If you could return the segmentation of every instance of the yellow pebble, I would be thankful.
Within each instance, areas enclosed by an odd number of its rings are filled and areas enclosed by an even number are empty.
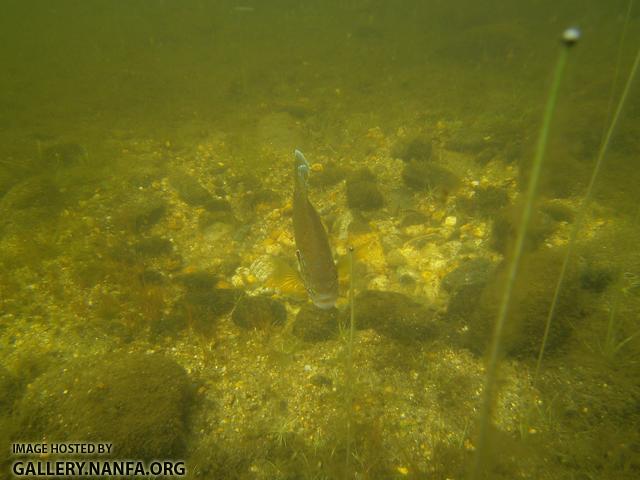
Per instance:
[[[404,475],[406,475],[409,473],[409,469],[408,468],[403,466],[399,466],[398,468],[397,466],[397,470],[400,474]]]
[[[311,165],[311,170],[314,172],[322,172],[324,168],[322,164],[318,163],[315,163]]]

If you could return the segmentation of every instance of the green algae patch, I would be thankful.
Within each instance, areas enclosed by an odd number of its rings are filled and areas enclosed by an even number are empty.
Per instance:
[[[192,391],[189,379],[183,368],[173,361],[158,354],[134,354],[100,356],[78,359],[52,368],[31,383],[16,410],[19,414],[12,435],[14,441],[40,441],[45,438],[50,442],[108,442],[114,444],[113,453],[116,458],[129,458],[149,460],[160,458],[177,458],[184,454],[187,431],[187,420],[192,398]]]
[[[287,315],[285,307],[277,301],[265,296],[257,296],[251,297],[245,296],[239,300],[233,312],[232,317],[233,322],[240,327],[246,329],[257,329],[262,330],[277,325],[284,325]]]
[[[435,312],[413,300],[409,297],[400,293],[387,291],[366,290],[357,295],[355,302],[357,306],[357,329],[364,329],[370,328],[386,336],[402,342],[421,341],[436,339],[438,333],[438,327],[435,316]]]
[[[338,313],[336,308],[323,310],[312,304],[305,304],[297,314],[294,322],[292,331],[293,335],[302,340],[313,343],[330,340],[336,337],[338,333]]]

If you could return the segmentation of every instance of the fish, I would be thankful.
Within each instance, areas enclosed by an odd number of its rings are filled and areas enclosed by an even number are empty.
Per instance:
[[[335,306],[338,296],[338,277],[336,265],[334,261],[327,234],[320,217],[316,210],[308,198],[308,180],[311,169],[310,165],[301,151],[295,149],[294,154],[294,167],[293,221],[295,244],[299,270],[306,290],[312,302],[321,309],[329,309]]]

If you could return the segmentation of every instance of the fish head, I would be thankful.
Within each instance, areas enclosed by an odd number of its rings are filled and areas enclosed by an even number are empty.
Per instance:
[[[320,291],[315,291],[309,290],[309,295],[312,301],[315,306],[321,309],[330,309],[335,307],[338,297],[337,287],[335,289]]]
[[[297,177],[302,183],[302,184],[306,185],[309,176],[310,168],[310,164],[302,153],[302,152],[296,149],[294,152],[295,160],[295,172]]]

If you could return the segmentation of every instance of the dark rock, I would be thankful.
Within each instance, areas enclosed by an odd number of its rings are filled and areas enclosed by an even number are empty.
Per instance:
[[[579,196],[583,195],[584,189],[588,182],[592,167],[574,154],[567,151],[558,152],[554,147],[545,163],[545,167],[540,176],[538,190],[540,195],[550,198],[559,198],[568,199],[575,195]],[[521,158],[519,167],[518,186],[521,191],[527,191],[531,170],[532,154]]]
[[[354,182],[362,181],[369,182],[376,182],[377,178],[373,172],[369,168],[361,168],[352,173],[348,176],[348,180]]]
[[[455,151],[467,153],[471,153],[480,155],[489,147],[493,147],[493,141],[489,139],[485,132],[471,131],[465,130],[452,138],[446,143],[446,148]],[[495,153],[495,149],[491,148],[491,152]]]
[[[188,289],[194,291],[210,290],[213,289],[219,280],[218,276],[212,273],[203,271],[182,274],[176,279]]]
[[[157,236],[153,236],[141,240],[134,245],[134,251],[139,255],[149,257],[156,257],[164,255],[170,255],[173,251],[173,245],[170,240]]]
[[[378,188],[376,182],[376,176],[368,169],[361,169],[348,176],[346,188],[348,208],[365,211],[375,210],[382,207],[384,203],[383,195]]]
[[[325,187],[333,186],[346,178],[347,174],[346,169],[342,167],[334,162],[327,162],[321,172],[313,173],[309,178],[310,183],[312,186]]]
[[[384,200],[382,194],[375,183],[366,181],[351,182],[347,181],[347,201],[349,208],[367,211],[378,209],[384,205]]]
[[[148,230],[158,222],[166,213],[166,204],[163,199],[153,198],[148,198],[140,199],[132,205],[128,205],[126,213],[124,214],[125,220],[131,219],[133,230],[138,233]]]
[[[139,280],[142,285],[161,285],[165,283],[165,279],[163,275],[159,272],[154,270],[145,269],[144,271],[139,274]]]
[[[65,203],[64,197],[53,183],[43,177],[33,177],[12,186],[5,194],[0,201],[0,231],[8,227],[33,239],[35,230],[44,228],[56,221]],[[41,243],[37,245],[32,242],[27,242],[34,246],[34,252],[39,249],[44,256],[57,256],[53,243]]]
[[[36,379],[19,404],[15,440],[51,438],[59,442],[71,441],[100,442],[106,439],[114,445],[114,457],[119,458],[136,458],[147,460],[162,458],[180,458],[185,452],[185,443],[187,435],[187,421],[192,399],[192,388],[184,369],[173,361],[159,354],[148,355],[119,353],[79,359],[54,367]]]
[[[448,324],[462,327],[467,326],[474,312],[478,308],[482,294],[486,285],[492,277],[495,270],[495,264],[486,258],[477,258],[466,261],[443,278],[442,285],[450,294],[447,310],[444,321]],[[455,332],[448,335],[456,340]],[[452,333],[457,329],[451,329]]]
[[[47,167],[55,169],[61,167],[68,167],[79,163],[86,159],[87,155],[85,148],[78,144],[74,143],[59,143],[45,148],[42,152],[42,161]]]
[[[574,220],[575,214],[573,209],[567,205],[564,204],[557,201],[547,201],[540,206],[541,211],[542,211],[548,215],[554,220],[560,222],[571,222]]]
[[[263,204],[266,205],[273,205],[281,203],[280,197],[277,193],[272,190],[265,189],[249,193],[245,196],[244,201],[248,208],[253,209],[259,205]]]
[[[172,187],[176,189],[179,197],[188,204],[194,206],[207,206],[213,199],[211,193],[205,188],[193,177],[183,172],[177,172],[169,176],[169,180]]]
[[[429,162],[432,157],[433,149],[431,140],[418,137],[402,143],[394,147],[393,156],[399,158],[406,162],[412,161],[423,162]]]
[[[475,195],[469,199],[465,198],[458,199],[458,205],[460,209],[474,216],[488,217],[496,215],[497,211],[509,204],[509,197],[506,190],[492,186],[487,187],[476,190]]]
[[[513,287],[510,312],[503,331],[502,349],[509,355],[518,358],[535,358],[538,353],[544,332],[546,321],[562,264],[564,252],[560,250],[541,249],[523,257],[519,274]],[[574,328],[578,325],[588,309],[587,299],[580,289],[580,279],[575,265],[570,265],[565,275],[565,279],[558,300],[546,347],[546,354],[552,354],[561,350],[568,340]],[[476,353],[481,354],[485,352],[490,340],[504,292],[507,271],[506,262],[492,277],[482,291],[480,302],[469,317],[470,321],[467,333],[466,346]]]
[[[363,214],[357,211],[354,211],[352,220],[348,227],[348,231],[350,235],[356,235],[368,233],[372,231],[371,226],[368,221],[363,215]]]
[[[521,205],[511,205],[504,208],[497,213],[492,227],[492,234],[490,244],[493,249],[501,253],[506,254],[509,248],[515,240],[521,215]],[[525,251],[533,251],[539,248],[548,237],[553,233],[555,225],[552,219],[546,213],[537,210],[533,212],[526,234],[524,247]]]
[[[219,270],[221,274],[226,276],[231,277],[242,262],[242,258],[236,253],[229,253],[225,254],[219,266]]]
[[[402,229],[410,226],[427,224],[429,221],[429,217],[422,213],[416,211],[412,211],[404,215],[399,225]]]
[[[188,320],[181,312],[174,310],[167,315],[163,315],[152,323],[151,324],[151,332],[156,339],[166,337],[176,336],[179,332],[189,327]]]
[[[198,220],[198,224],[201,230],[206,230],[212,225],[216,223],[222,223],[232,225],[239,223],[231,211],[223,210],[219,211],[203,211]]]
[[[227,289],[215,288],[207,292],[198,291],[196,292],[188,292],[185,299],[188,303],[204,317],[217,317],[230,312],[237,301],[242,296],[240,291],[233,289]]]
[[[317,375],[313,375],[310,379],[311,384],[312,384],[318,387],[330,387],[334,384],[333,383],[332,379],[324,375],[320,374],[315,374]]]
[[[260,189],[262,184],[261,180],[255,174],[251,173],[244,173],[231,177],[229,180],[229,185],[233,187],[242,191],[254,191]]]
[[[244,295],[242,291],[234,289],[213,288],[211,289],[198,289],[188,290],[182,299],[175,305],[177,314],[183,315],[186,319],[187,323],[197,330],[208,334],[211,332],[217,318],[230,312],[236,304]]]
[[[485,258],[474,258],[463,262],[454,270],[445,275],[442,281],[442,285],[447,291],[452,292],[456,291],[463,287],[471,285],[485,285],[493,273],[494,267],[494,263]]]
[[[338,330],[338,312],[336,308],[328,309],[321,309],[312,304],[305,304],[298,313],[294,322],[292,332],[295,336],[305,341],[312,342],[317,342],[329,340],[336,337]]]
[[[371,328],[391,338],[404,342],[434,339],[437,334],[437,326],[435,321],[435,313],[405,295],[396,292],[365,290],[355,297],[356,325],[358,329],[366,329]]]
[[[403,181],[409,187],[416,190],[423,190],[439,188],[446,192],[450,192],[458,188],[460,182],[457,176],[444,167],[431,163],[420,162],[413,160],[405,164],[402,174]]]
[[[0,202],[0,212],[15,210],[21,210],[33,208],[50,208],[61,205],[62,199],[62,195],[54,184],[49,180],[43,177],[32,177],[15,185],[5,193]]]
[[[241,328],[250,329],[266,329],[272,326],[284,324],[287,316],[285,307],[277,301],[265,296],[244,296],[237,304],[233,311],[232,318],[233,322]]]
[[[211,198],[203,205],[206,210],[210,212],[217,213],[226,213],[228,214],[232,212],[231,205],[227,200],[221,199]]]
[[[614,277],[614,272],[607,268],[594,264],[588,264],[581,273],[580,278],[580,283],[582,288],[596,293],[600,293],[606,290],[613,281]]]
[[[19,394],[22,392],[18,381],[4,366],[0,365],[0,416],[5,415],[11,415],[15,401],[19,398]]]

